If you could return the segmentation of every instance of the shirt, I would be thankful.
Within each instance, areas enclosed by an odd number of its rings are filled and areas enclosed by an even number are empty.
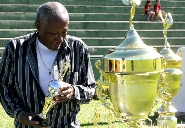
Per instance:
[[[146,15],[149,10],[150,12],[150,5],[145,5],[145,13]]]
[[[154,11],[157,12],[155,11],[160,11],[161,9],[161,5],[159,5],[155,4],[154,7]]]
[[[53,64],[55,57],[56,59],[56,55],[58,52],[58,50],[53,51],[48,49],[48,48],[41,43],[40,42],[37,37],[36,42],[36,46],[37,44],[36,48],[38,64],[39,74],[39,81],[41,88],[45,95],[46,96],[50,95],[49,94],[48,89],[48,84],[51,80],[55,79],[54,76],[54,69]]]
[[[0,65],[0,101],[4,109],[9,116],[15,119],[14,124],[16,128],[31,128],[30,126],[26,126],[20,123],[19,120],[20,115],[24,112],[28,112],[41,113],[44,105],[44,100],[45,96],[40,86],[37,56],[36,49],[36,44],[37,32],[33,33],[19,37],[17,37],[8,42],[2,57]],[[59,66],[70,59],[71,67],[67,72],[64,77],[63,81],[73,85],[75,92],[74,98],[68,102],[62,103],[57,103],[47,114],[47,118],[49,125],[53,128],[78,128],[79,126],[76,117],[80,109],[80,103],[88,103],[94,94],[95,92],[95,82],[93,73],[90,61],[90,55],[87,47],[85,43],[81,40],[79,38],[68,35],[60,47],[58,51],[57,55],[54,61],[54,66],[58,67],[58,71],[63,67]]]

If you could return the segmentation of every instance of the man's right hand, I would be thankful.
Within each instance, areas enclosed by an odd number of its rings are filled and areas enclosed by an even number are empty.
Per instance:
[[[31,120],[32,118],[36,116],[36,114],[31,112],[25,112],[21,114],[20,117],[20,121],[22,124],[32,126],[36,128],[50,128],[50,126],[43,126],[45,127],[40,126],[38,121],[35,121]]]

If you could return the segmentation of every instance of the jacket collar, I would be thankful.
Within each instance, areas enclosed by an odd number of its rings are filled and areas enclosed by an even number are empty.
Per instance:
[[[28,39],[27,54],[28,58],[27,59],[29,64],[34,77],[39,84],[39,78],[38,73],[39,75],[38,70],[38,66],[37,61],[38,63],[37,59],[36,46],[37,30],[32,36],[32,37]]]
[[[28,41],[27,54],[28,58],[27,59],[29,64],[34,77],[39,84],[39,78],[38,63],[37,59],[36,46],[36,38],[38,37],[38,33],[36,30],[34,34],[33,32],[33,35],[26,41]],[[60,57],[66,53],[69,55],[70,49],[68,38],[67,39],[68,35],[65,40],[64,38],[64,41],[60,47],[58,53],[56,57],[56,59]]]

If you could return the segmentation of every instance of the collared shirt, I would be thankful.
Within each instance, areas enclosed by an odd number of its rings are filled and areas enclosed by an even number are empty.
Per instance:
[[[19,120],[20,115],[24,112],[28,112],[41,113],[44,105],[45,96],[40,86],[39,81],[38,60],[37,62],[36,44],[37,32],[12,39],[11,41],[7,43],[4,53],[1,60],[0,67],[0,100],[3,107],[8,115],[15,119],[14,123],[16,128],[31,128],[30,126],[26,126],[20,123]],[[76,117],[80,109],[80,103],[88,103],[92,97],[95,91],[95,82],[93,73],[90,61],[90,57],[88,49],[86,45],[83,41],[76,37],[70,36],[68,35],[65,40],[60,47],[53,65],[58,68],[58,72],[62,68],[62,64],[70,59],[71,66],[64,77],[63,81],[73,85],[75,92],[74,98],[71,101],[63,103],[62,102],[57,104],[48,112],[47,117],[48,122],[52,128],[73,128],[71,127],[79,128],[78,123]]]

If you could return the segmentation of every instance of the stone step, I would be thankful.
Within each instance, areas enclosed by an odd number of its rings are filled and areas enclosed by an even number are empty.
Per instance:
[[[161,0],[160,3],[163,9],[163,7],[183,7],[185,4],[185,0],[172,0],[174,1],[170,0],[163,0],[165,1]],[[144,7],[146,3],[146,0],[145,1],[141,1],[141,5],[138,6],[143,7]],[[156,3],[155,0],[153,0],[152,3],[151,8],[152,6],[152,9],[155,4]]]
[[[130,12],[131,6],[101,6],[83,5],[66,5],[66,7],[69,13],[77,13],[75,12],[82,13],[115,13],[125,13],[129,14]],[[39,6],[40,5],[20,4],[11,4],[3,5],[5,4],[0,4],[0,12],[36,12],[36,11]],[[185,12],[185,7],[163,7],[163,10],[166,12],[171,12],[173,14],[184,14]],[[136,14],[141,14],[145,13],[142,11],[144,10],[143,7],[137,7],[136,10]]]
[[[114,13],[81,13],[69,13],[70,21],[129,21],[130,15],[131,14]],[[23,20],[34,21],[35,19],[35,13],[31,12],[26,13],[24,12],[0,12],[0,20]],[[135,14],[135,15],[133,19],[135,21],[146,21],[148,15],[142,14]],[[185,14],[172,14],[173,20],[176,21],[184,21]]]
[[[1,29],[35,29],[34,21],[22,20],[0,20],[0,25],[1,23],[0,28]]]
[[[70,30],[68,33],[68,34],[77,36],[78,37],[123,37],[127,34],[127,30],[86,30],[88,31],[80,30]],[[163,37],[163,30],[137,30],[138,34],[142,37]],[[169,29],[167,35],[169,37],[183,37],[185,34],[185,30],[183,29],[177,30],[179,29]]]
[[[89,1],[85,0],[55,0],[56,2],[60,2],[64,5],[75,5],[73,4],[78,5],[95,5],[108,6],[106,5],[119,6],[124,5],[122,1],[120,0],[87,0]],[[34,4],[39,5],[44,3],[45,2],[49,2],[50,0],[21,0],[2,0],[1,2],[0,0],[0,4]],[[165,0],[160,2],[163,8],[164,7],[169,7],[173,6],[177,7],[181,7],[185,4],[185,0],[172,0],[174,1],[169,0]],[[146,2],[145,1],[141,1],[141,5],[138,5],[142,7],[144,6]],[[155,2],[154,0],[152,3],[152,7],[155,3]]]
[[[21,20],[27,20],[30,21],[28,20],[34,21],[35,19],[35,12],[0,12],[0,20],[20,20],[21,23]]]
[[[92,47],[88,46],[88,48],[90,52],[91,56],[103,56],[107,54],[109,50],[109,49],[113,49],[116,47],[114,46],[103,47],[95,46],[97,47]],[[180,47],[185,47],[185,45],[171,45],[172,52],[173,50],[176,54],[177,49]],[[157,47],[151,45],[151,47],[157,48],[155,49],[159,52],[163,49],[163,45],[159,46],[155,46]],[[0,47],[0,56],[2,56],[4,49],[4,47]]]
[[[109,49],[111,49],[115,48],[115,46],[109,47],[102,47],[96,46],[98,47],[91,47],[93,48],[89,47],[90,54],[95,56],[98,55],[106,55],[108,53]],[[179,47],[184,47],[185,45],[179,45],[181,46],[176,45],[173,47],[171,47],[171,50],[175,52],[176,52]],[[153,47],[157,49],[156,50],[159,52],[163,49],[163,45],[157,47]]]
[[[129,28],[129,22],[127,21],[70,21],[69,28],[70,29],[88,29],[111,30],[128,30]],[[29,21],[23,20],[25,21],[13,20],[0,20],[0,29],[35,29],[34,21]],[[162,24],[162,22],[157,22],[139,21],[133,21],[133,22],[135,29],[140,29],[144,30],[148,29],[153,30],[157,29],[161,30],[163,29]],[[174,21],[174,22],[170,29],[185,29],[185,22],[178,22]]]
[[[103,37],[101,38],[106,37],[123,37],[127,34],[127,30],[85,30],[87,31],[81,30],[69,30],[68,33],[69,35],[73,35],[79,37]],[[0,37],[6,38],[10,38],[27,34],[28,33],[33,32],[33,30],[31,29],[9,29],[11,30],[4,29],[0,29]],[[161,30],[137,30],[138,34],[142,37],[163,37],[163,31]],[[179,29],[169,29],[168,32],[167,36],[170,37],[183,37],[185,34],[185,30],[183,29],[177,30]]]
[[[93,56],[99,55],[103,55],[103,56],[107,54],[109,50],[110,48],[111,50],[111,47],[107,47],[109,48],[96,46],[98,47],[91,47],[93,48],[89,47],[90,54]],[[176,54],[177,49],[181,47],[184,47],[185,45],[173,45],[172,47],[171,45],[171,50],[175,52]],[[159,46],[153,48],[157,48],[155,49],[159,52],[163,49],[163,45]],[[113,48],[114,48],[116,47],[112,47]]]
[[[70,25],[69,26],[70,29],[98,29],[102,30],[106,29],[109,30],[107,29],[114,30],[128,30],[129,28],[129,22],[127,21],[101,21],[103,22],[99,21],[91,21],[87,22],[83,21],[75,22],[72,21]],[[133,21],[134,27],[134,28],[138,30],[139,29],[145,30],[148,29],[152,30],[159,29],[163,29],[162,24],[162,22],[157,22],[153,23],[155,22],[141,21]],[[174,22],[170,29],[184,29],[185,27],[185,22]]]
[[[64,5],[75,5],[73,4],[78,5],[123,5],[123,4],[121,0],[56,0],[54,1],[59,2],[63,4]],[[0,1],[0,4],[33,4],[40,5],[46,2],[50,2],[52,0],[8,0],[4,1]]]
[[[123,37],[112,37],[114,38],[108,37],[103,38],[101,37],[79,37],[90,47],[98,46],[100,47],[113,46],[117,46],[123,42],[125,38]],[[164,38],[162,37],[141,37],[141,38],[146,45],[159,46],[163,46],[164,44]],[[184,41],[185,39],[185,37],[169,37],[167,38],[170,45],[185,45]],[[0,38],[0,47],[4,47],[5,45],[11,38]]]
[[[107,37],[103,38],[99,37],[91,38],[93,37],[79,37],[89,46],[101,46],[99,47],[104,46],[117,46],[123,42],[125,38],[123,37],[116,37],[110,38],[112,37]],[[164,38],[162,37],[144,37],[140,36],[140,37],[145,44],[150,45],[163,45],[164,43]],[[185,37],[168,37],[167,39],[170,44],[173,45],[185,45],[184,41],[185,39]]]

